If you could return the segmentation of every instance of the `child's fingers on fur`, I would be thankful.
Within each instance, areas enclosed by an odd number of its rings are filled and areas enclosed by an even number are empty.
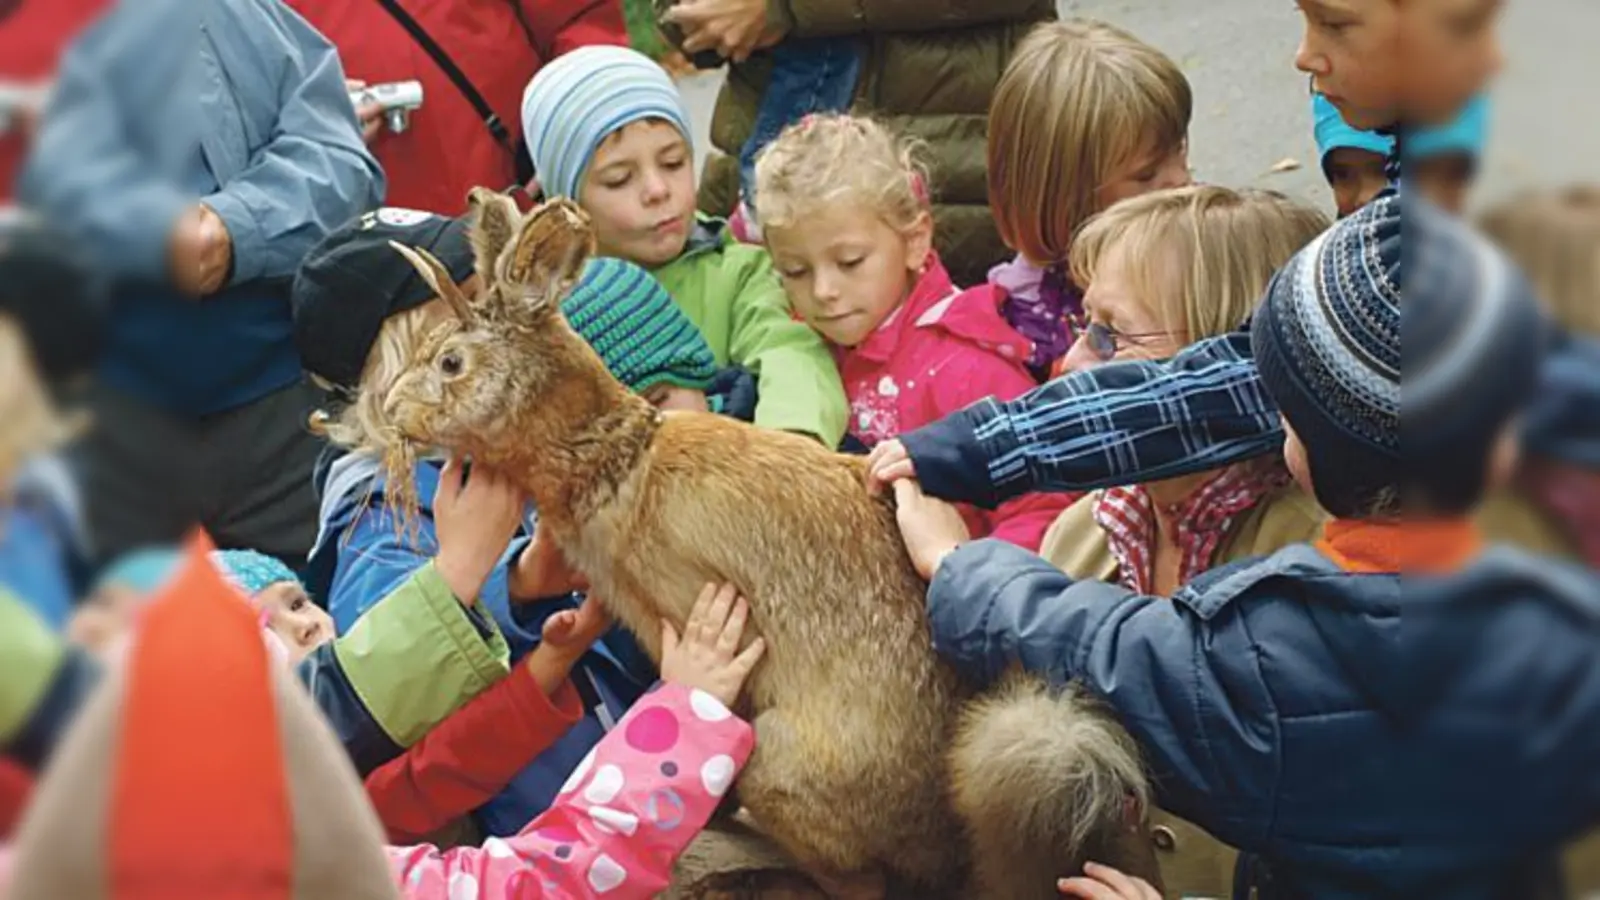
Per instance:
[[[1089,878],[1080,876],[1058,880],[1058,890],[1063,896],[1077,898],[1081,900],[1125,900],[1120,895],[1107,885]]]
[[[447,504],[459,494],[463,475],[463,468],[458,458],[452,456],[445,464],[442,470],[435,505]]]
[[[747,648],[734,659],[733,663],[736,670],[740,675],[741,682],[754,668],[764,654],[766,646],[763,638],[757,636]]]
[[[1086,875],[1105,883],[1117,891],[1119,896],[1141,900],[1154,896],[1159,900],[1159,895],[1146,883],[1127,875],[1119,870],[1093,862],[1087,862],[1084,867]]]
[[[662,659],[664,664],[667,659],[675,655],[679,644],[679,635],[670,622],[663,619],[662,624]]]
[[[692,640],[697,638],[700,633],[706,629],[704,622],[707,618],[712,604],[719,588],[715,583],[707,583],[703,588],[692,607],[684,627],[684,636]]]
[[[710,603],[699,620],[699,631],[695,637],[696,641],[709,647],[715,646],[726,624],[737,595],[732,585],[722,585],[716,591]]]
[[[717,640],[716,647],[720,655],[725,659],[733,658],[742,637],[748,614],[748,604],[744,597],[736,597],[726,620],[722,625]]]

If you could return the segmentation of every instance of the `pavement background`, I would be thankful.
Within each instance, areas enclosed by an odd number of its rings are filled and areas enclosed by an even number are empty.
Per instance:
[[[1097,17],[1122,26],[1171,55],[1189,76],[1196,95],[1190,158],[1198,179],[1234,186],[1251,185],[1276,188],[1329,208],[1331,200],[1316,164],[1306,78],[1293,69],[1293,56],[1302,30],[1300,14],[1288,0],[1060,0],[1061,15]],[[1600,179],[1600,55],[1594,51],[1594,37],[1600,34],[1600,0],[1511,0],[1501,28],[1508,65],[1493,90],[1491,139],[1473,204],[1480,207],[1523,187]],[[698,132],[696,148],[705,148],[712,105],[722,77],[717,72],[680,81]],[[1276,173],[1271,169],[1285,158],[1300,162],[1298,170]]]

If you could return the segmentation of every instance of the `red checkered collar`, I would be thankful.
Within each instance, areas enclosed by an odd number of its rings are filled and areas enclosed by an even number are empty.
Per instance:
[[[1291,480],[1279,459],[1252,461],[1220,469],[1169,512],[1177,527],[1176,540],[1180,554],[1180,585],[1214,566],[1216,553],[1233,525],[1240,517]],[[1159,515],[1154,501],[1142,484],[1105,489],[1096,499],[1092,516],[1106,534],[1111,552],[1118,563],[1121,584],[1142,594],[1154,594],[1155,580],[1154,561]]]

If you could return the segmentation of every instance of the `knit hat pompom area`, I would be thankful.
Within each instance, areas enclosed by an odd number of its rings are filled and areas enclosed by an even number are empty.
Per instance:
[[[636,393],[642,393],[657,385],[665,384],[705,391],[716,375],[716,358],[703,336],[656,279],[637,265],[613,258],[598,258],[589,262],[579,283],[562,303],[562,312],[575,331],[596,351],[612,375]]]
[[[652,118],[669,122],[688,139],[693,134],[682,99],[669,75],[660,65],[635,50],[619,46],[593,45],[570,50],[543,66],[526,87],[520,108],[524,133],[533,166],[546,196],[578,199],[581,182],[597,149],[607,137],[631,123]]]
[[[1385,492],[1394,492],[1404,504],[1420,498],[1433,513],[1465,513],[1480,499],[1494,442],[1529,395],[1545,335],[1538,309],[1522,280],[1502,255],[1466,226],[1414,196],[1404,199],[1404,252],[1407,275],[1402,293],[1402,199],[1392,195],[1379,198],[1314,240],[1275,276],[1251,329],[1254,354],[1264,384],[1305,447],[1317,499],[1334,516],[1362,518]]]

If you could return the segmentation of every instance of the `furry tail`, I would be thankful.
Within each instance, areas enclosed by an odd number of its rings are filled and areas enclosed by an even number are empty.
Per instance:
[[[1079,688],[1050,689],[1036,678],[1014,676],[966,705],[949,758],[954,807],[967,830],[979,896],[991,900],[1059,899],[1055,879],[1080,871],[1086,859],[1112,865],[1159,884],[1157,865],[1143,826],[1142,813],[1148,809],[1148,786],[1135,742],[1110,714]]]

